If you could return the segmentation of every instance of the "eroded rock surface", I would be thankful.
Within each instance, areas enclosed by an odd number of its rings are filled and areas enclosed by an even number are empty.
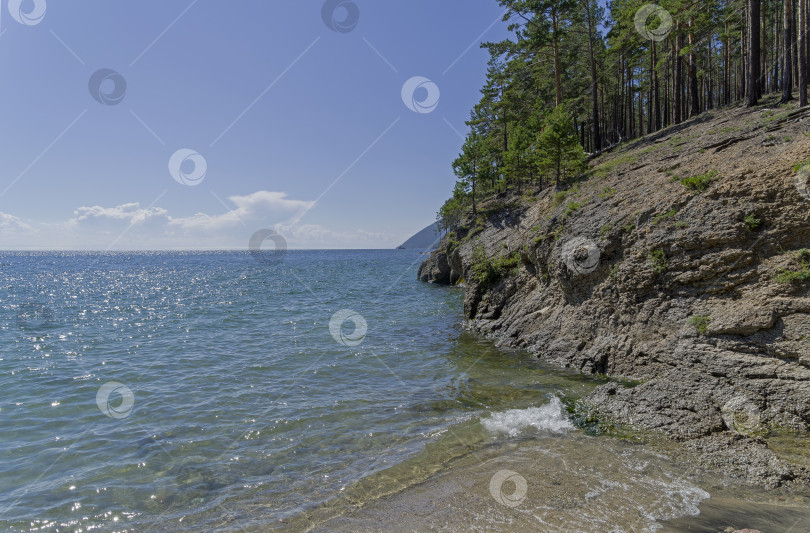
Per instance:
[[[809,267],[799,250],[810,247],[810,206],[793,166],[810,158],[806,114],[795,113],[779,127],[779,139],[793,139],[769,147],[760,143],[766,134],[761,108],[716,111],[710,118],[669,128],[593,161],[593,176],[565,195],[547,189],[528,201],[525,196],[491,201],[485,214],[458,226],[419,269],[420,280],[446,284],[466,280],[464,309],[467,326],[513,347],[524,348],[563,367],[642,381],[632,389],[613,382],[599,387],[586,400],[603,416],[644,429],[656,430],[706,451],[707,463],[717,462],[767,486],[808,478],[807,472],[774,456],[762,439],[774,428],[810,431],[810,283],[798,275]],[[519,266],[486,283],[477,281],[476,251],[482,247],[490,259],[519,254]],[[679,179],[716,171],[715,180],[704,190],[689,190]],[[726,145],[724,137],[746,139]]]

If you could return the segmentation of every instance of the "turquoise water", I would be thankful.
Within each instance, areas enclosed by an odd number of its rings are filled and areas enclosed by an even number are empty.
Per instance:
[[[593,385],[590,380],[533,366],[531,360],[511,359],[460,331],[462,295],[460,290],[417,283],[415,273],[422,256],[410,251],[292,251],[281,257],[255,258],[246,253],[0,253],[0,301],[2,305],[0,365],[0,530],[21,531],[191,529],[226,522],[235,529],[287,520],[334,499],[355,482],[418,455],[449,428],[500,406],[525,407],[548,401],[550,391],[583,394]],[[342,310],[352,310],[342,328],[330,328],[330,319]]]

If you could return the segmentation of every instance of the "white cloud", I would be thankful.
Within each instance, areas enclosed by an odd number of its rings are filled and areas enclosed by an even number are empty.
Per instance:
[[[0,232],[30,231],[32,229],[30,225],[27,224],[17,217],[9,214],[0,213]]]
[[[0,213],[0,247],[7,249],[107,249],[111,246],[116,249],[247,249],[248,241],[253,232],[263,228],[273,228],[284,236],[290,248],[348,248],[388,246],[391,235],[359,229],[352,231],[315,224],[299,224],[300,218],[314,206],[315,202],[291,199],[283,192],[259,191],[248,195],[227,197],[233,208],[221,214],[198,213],[190,216],[171,216],[163,206],[143,207],[137,202],[125,203],[111,207],[97,206],[83,206],[73,210],[73,216],[64,222],[50,223],[23,220],[11,214]]]
[[[155,207],[147,209],[141,209],[139,203],[129,203],[110,208],[105,208],[100,206],[86,207],[79,207],[74,213],[75,218],[73,220],[78,223],[88,222],[100,219],[107,219],[115,221],[123,221],[129,224],[136,224],[143,223],[151,219],[158,218],[167,219],[167,212],[164,208]]]
[[[279,192],[259,191],[246,196],[232,196],[227,199],[237,207],[221,215],[210,215],[203,213],[198,213],[192,216],[183,218],[170,218],[170,225],[186,231],[193,231],[197,230],[209,232],[227,229],[250,223],[262,222],[266,224],[275,224],[295,216],[310,208],[314,202],[287,199],[287,193]]]

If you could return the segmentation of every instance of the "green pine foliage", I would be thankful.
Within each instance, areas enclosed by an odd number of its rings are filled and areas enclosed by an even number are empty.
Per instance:
[[[557,106],[548,117],[544,124],[544,128],[538,137],[538,149],[537,165],[540,172],[554,177],[556,186],[560,186],[560,180],[582,174],[586,169],[586,156],[578,138],[572,128],[573,120],[563,106]]]
[[[746,97],[747,83],[759,84],[757,93],[782,92],[783,101],[790,99],[789,75],[782,62],[788,52],[797,50],[797,43],[783,36],[805,34],[785,27],[785,0],[763,0],[755,4],[761,9],[755,25],[746,14],[751,4],[743,0],[657,0],[615,0],[605,3],[598,0],[491,0],[504,9],[510,37],[502,41],[481,44],[490,54],[486,82],[466,124],[470,130],[452,168],[459,182],[451,198],[436,215],[442,226],[449,229],[467,219],[475,220],[479,205],[504,192],[533,199],[550,186],[560,191],[584,178],[603,178],[615,173],[617,165],[631,163],[638,155],[619,155],[587,172],[587,155],[614,148],[626,142],[684,122],[704,112],[735,104]],[[696,194],[707,190],[720,176],[713,172],[677,180]],[[748,53],[761,58],[760,73],[745,70]],[[694,140],[674,134],[666,146],[674,150]],[[760,50],[749,50],[753,43],[744,37],[755,30],[761,32]],[[783,120],[783,114],[762,112],[762,120]],[[719,128],[712,134],[734,136],[735,131]],[[805,70],[793,52],[794,70]]]

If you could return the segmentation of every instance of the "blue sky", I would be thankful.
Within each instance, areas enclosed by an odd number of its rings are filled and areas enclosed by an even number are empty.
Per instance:
[[[291,248],[392,248],[434,220],[436,210],[451,193],[454,180],[450,165],[461,146],[464,123],[485,79],[487,55],[477,43],[508,36],[496,0],[334,1],[334,17],[324,17],[324,0],[196,0],[141,0],[137,2],[0,0],[0,117],[0,249],[246,249],[251,234],[266,227],[280,231]],[[417,75],[415,101],[429,107],[421,114],[410,109],[402,97],[403,85]],[[355,5],[359,20],[350,20]],[[170,165],[174,153],[181,164]]]

